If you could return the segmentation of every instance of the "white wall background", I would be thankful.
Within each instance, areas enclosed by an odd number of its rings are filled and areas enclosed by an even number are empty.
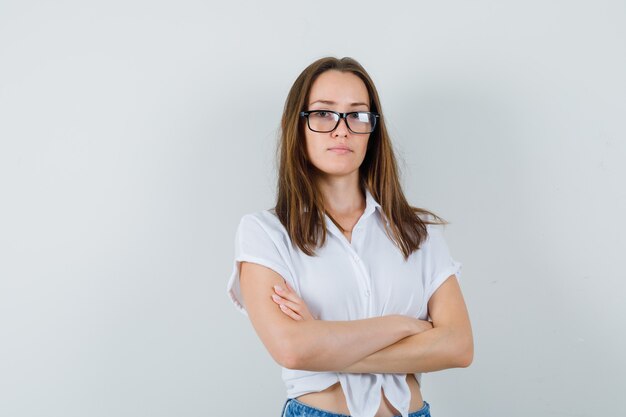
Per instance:
[[[275,176],[274,151],[279,120],[288,89],[302,68],[324,55],[353,56],[367,68],[377,84],[401,164],[405,191],[413,204],[433,210],[451,222],[445,233],[454,257],[465,265],[462,286],[473,323],[476,353],[472,367],[425,374],[423,392],[435,416],[626,416],[623,390],[626,385],[624,271],[626,192],[626,3],[620,0],[562,1],[251,2],[162,1],[1,1],[0,15],[0,416],[278,416],[285,398],[279,368],[265,350],[248,321],[232,307],[224,289],[232,267],[234,231],[241,215],[273,206]]]

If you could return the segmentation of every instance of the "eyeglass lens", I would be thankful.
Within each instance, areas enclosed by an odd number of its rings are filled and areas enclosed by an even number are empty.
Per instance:
[[[312,130],[320,132],[329,132],[335,129],[338,125],[339,115],[335,113],[327,111],[313,111],[309,113],[308,120],[309,126]],[[345,118],[345,120],[350,130],[351,130],[355,133],[372,133],[375,121],[375,117],[372,113],[366,112],[354,112],[348,114]]]

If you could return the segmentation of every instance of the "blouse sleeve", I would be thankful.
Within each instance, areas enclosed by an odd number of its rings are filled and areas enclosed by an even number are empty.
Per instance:
[[[426,305],[431,297],[446,279],[454,274],[458,280],[460,278],[462,267],[462,263],[458,262],[452,258],[442,232],[439,228],[432,225],[428,225],[428,237],[426,245],[425,268],[424,268],[426,284],[425,293],[424,305]]]
[[[248,314],[241,294],[240,283],[240,265],[242,261],[253,262],[267,267],[275,271],[280,275],[293,287],[293,283],[287,262],[285,260],[285,251],[280,248],[272,238],[266,227],[257,217],[252,214],[246,214],[241,219],[235,235],[234,250],[235,254],[232,272],[227,285],[227,292],[231,300],[240,312],[247,316]]]

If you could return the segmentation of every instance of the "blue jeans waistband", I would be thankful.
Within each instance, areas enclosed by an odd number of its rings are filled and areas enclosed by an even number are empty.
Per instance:
[[[303,416],[310,417],[350,417],[349,415],[333,413],[309,405],[299,401],[295,398],[290,398],[285,401],[281,414],[281,417]],[[423,407],[419,410],[409,413],[407,417],[430,417],[430,406],[427,401],[423,401],[424,403]],[[400,415],[393,417],[401,417]]]

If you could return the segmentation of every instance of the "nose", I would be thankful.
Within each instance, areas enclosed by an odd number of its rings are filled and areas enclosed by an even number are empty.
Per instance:
[[[335,129],[332,133],[334,137],[344,136],[345,137],[348,135],[349,131],[345,118],[340,118],[339,123]]]

